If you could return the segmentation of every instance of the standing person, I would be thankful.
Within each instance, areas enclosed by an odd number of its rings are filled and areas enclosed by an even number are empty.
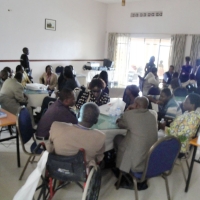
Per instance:
[[[82,106],[78,115],[78,124],[65,123],[59,122],[54,122],[51,127],[50,132],[50,143],[51,141],[50,151],[52,151],[59,155],[67,156],[71,156],[77,154],[80,148],[83,148],[85,151],[87,166],[90,166],[90,161],[92,162],[91,164],[102,161],[104,156],[105,144],[105,138],[106,140],[105,134],[97,130],[92,130],[91,127],[98,122],[99,112],[98,106],[93,103],[87,103]]]
[[[145,73],[144,77],[150,72],[152,68],[156,68],[155,63],[154,65],[155,59],[155,58],[156,57],[152,56],[149,61],[150,62],[146,64],[145,69]]]
[[[163,62],[161,59],[159,66],[158,64],[158,76],[161,77],[162,77],[164,73],[164,69]]]
[[[40,83],[41,83],[47,86],[48,85],[47,91],[48,89],[50,94],[54,91],[54,89],[57,85],[57,76],[56,74],[52,72],[52,67],[51,65],[47,65],[45,69],[45,71],[40,78]]]
[[[189,75],[191,74],[193,67],[189,64],[190,62],[190,57],[188,56],[186,57],[185,58],[186,64],[182,66],[180,74],[180,78],[179,76],[181,83],[187,82],[189,79]]]
[[[174,71],[174,66],[172,65],[170,65],[169,70],[163,74],[163,83],[168,84],[166,85],[170,85]]]
[[[21,64],[24,68],[27,73],[31,72],[30,71],[29,60],[28,56],[29,54],[29,49],[26,47],[25,47],[22,49],[23,53],[20,58],[20,62]]]

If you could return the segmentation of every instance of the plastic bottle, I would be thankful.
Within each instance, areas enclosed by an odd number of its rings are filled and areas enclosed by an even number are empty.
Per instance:
[[[162,125],[165,121],[164,118],[162,118],[160,122]]]

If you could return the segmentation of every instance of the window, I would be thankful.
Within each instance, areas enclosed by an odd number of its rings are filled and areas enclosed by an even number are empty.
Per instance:
[[[171,39],[164,39],[138,38],[123,36],[118,36],[117,39],[117,43],[115,51],[115,69],[116,67],[114,81],[118,82],[118,86],[125,86],[129,84],[134,84],[138,85],[139,80],[137,75],[144,76],[144,70],[146,63],[148,63],[151,56],[155,56],[155,64],[158,69],[158,75],[160,79],[162,79],[164,71],[167,71],[169,66],[169,56],[171,43]]]

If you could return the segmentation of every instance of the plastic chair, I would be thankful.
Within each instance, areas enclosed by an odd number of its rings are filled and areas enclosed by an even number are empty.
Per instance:
[[[27,167],[30,161],[30,163],[32,163],[34,162],[35,156],[40,156],[43,150],[46,150],[45,144],[43,143],[37,144],[33,136],[33,135],[35,131],[32,127],[30,115],[26,107],[22,106],[23,107],[20,107],[17,117],[17,123],[16,121],[17,127],[17,128],[21,142],[22,148],[25,153],[25,154],[29,155],[29,157],[19,178],[19,180],[21,180]],[[27,151],[25,145],[32,137],[34,141],[30,148],[30,151]],[[40,147],[42,146],[43,148]]]
[[[42,199],[46,199],[51,200],[57,191],[67,185],[71,182],[75,182],[83,190],[82,200],[97,200],[99,194],[101,183],[101,175],[99,167],[95,168],[93,166],[90,170],[89,174],[87,174],[85,156],[85,150],[81,149],[76,155],[72,156],[62,156],[51,153],[49,154],[46,166],[46,170],[45,177],[42,177],[43,181],[42,184],[35,190],[41,189],[38,196],[38,200]],[[80,182],[84,182],[83,187]]]
[[[170,195],[167,176],[169,176],[171,173],[173,169],[175,161],[179,153],[181,145],[179,140],[176,137],[172,136],[167,136],[157,141],[150,149],[147,155],[145,162],[145,167],[143,172],[136,172],[136,173],[131,171],[130,174],[133,179],[135,194],[135,199],[138,200],[138,193],[137,182],[142,182],[146,180],[147,179],[159,176],[163,176],[162,177],[165,181],[168,200],[170,200]],[[118,189],[120,185],[121,179],[123,175],[126,176],[124,172],[121,171],[119,177],[116,189]]]
[[[182,171],[185,182],[187,181],[186,175],[185,172],[182,161],[185,160],[187,167],[188,171],[189,170],[189,166],[188,159],[189,159],[192,152],[194,146],[192,145],[190,145],[189,148],[188,152],[184,153],[186,154],[181,153],[178,158]],[[199,125],[195,134],[192,138],[192,139],[197,137],[198,133],[200,129],[200,125]]]

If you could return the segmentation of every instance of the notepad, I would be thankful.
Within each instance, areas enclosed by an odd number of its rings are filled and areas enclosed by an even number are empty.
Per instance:
[[[1,111],[0,112],[0,118],[4,118],[8,116],[7,115],[5,112]]]

